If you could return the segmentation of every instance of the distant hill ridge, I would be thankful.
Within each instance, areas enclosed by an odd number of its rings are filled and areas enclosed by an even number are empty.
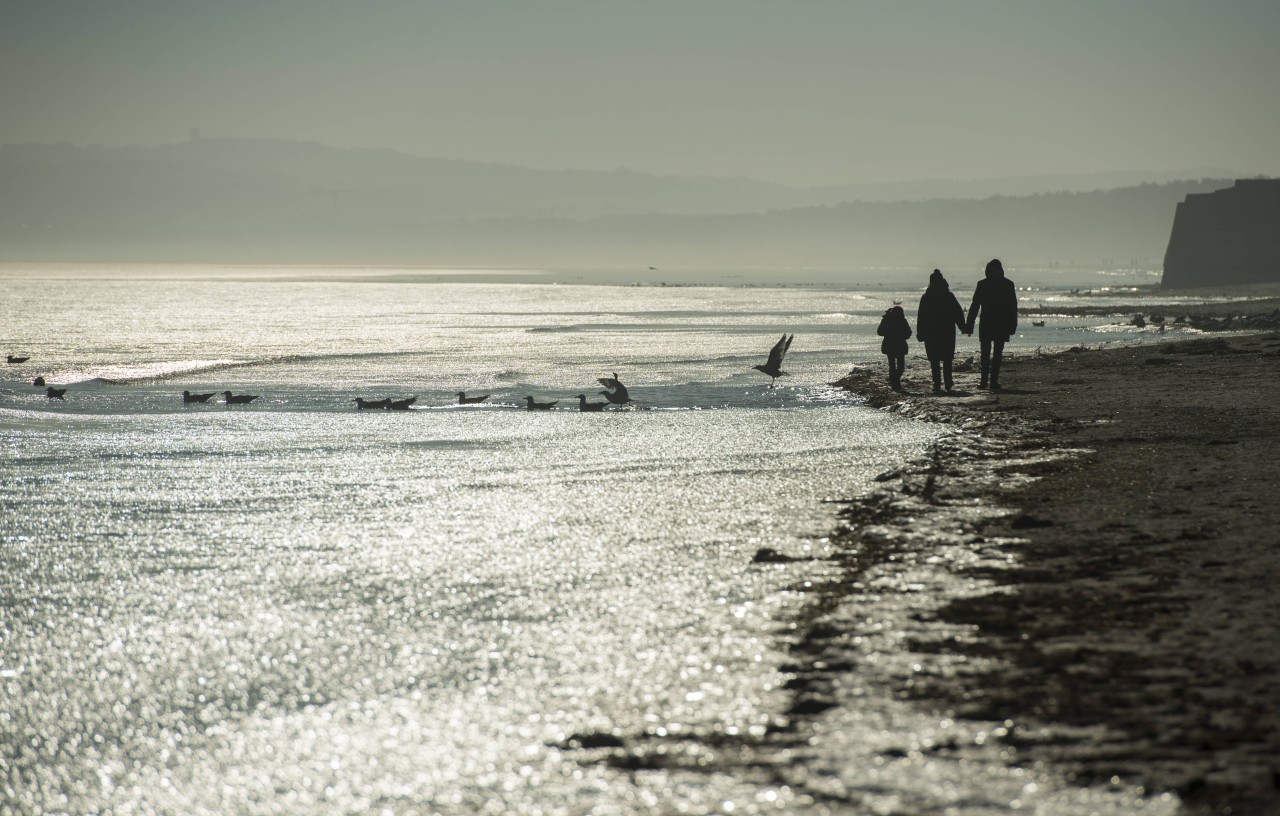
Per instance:
[[[840,265],[975,258],[998,253],[1038,261],[1107,258],[1160,260],[1177,202],[1187,195],[1230,186],[1227,178],[1147,184],[1092,192],[1069,192],[920,201],[850,201],[860,190],[872,197],[894,190],[922,192],[930,182],[797,189],[748,179],[663,177],[630,171],[541,170],[497,164],[417,157],[388,150],[341,149],[305,142],[241,139],[206,139],[158,147],[77,147],[69,145],[0,145],[0,260],[88,260],[336,263],[626,265],[630,263]],[[937,189],[976,192],[983,182],[936,182]],[[1026,180],[988,181],[991,188],[1014,187]]]

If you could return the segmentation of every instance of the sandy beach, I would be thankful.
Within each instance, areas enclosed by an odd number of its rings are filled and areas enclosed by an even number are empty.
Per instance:
[[[1000,394],[977,390],[977,372],[960,373],[955,396],[933,397],[921,348],[914,343],[903,394],[889,390],[881,367],[854,370],[839,383],[877,406],[952,427],[927,456],[883,477],[883,489],[854,502],[845,515],[844,547],[856,556],[922,530],[941,541],[965,541],[982,561],[957,565],[951,571],[987,583],[987,590],[950,599],[921,617],[954,627],[946,637],[927,632],[908,643],[925,665],[903,687],[922,704],[953,712],[957,718],[1002,722],[1011,765],[1043,764],[1086,785],[1136,784],[1149,796],[1175,792],[1187,813],[1280,813],[1280,596],[1273,586],[1280,569],[1280,504],[1274,494],[1280,458],[1280,333],[1263,332],[1103,350],[1077,348],[1056,355],[1030,356],[1012,344]],[[1221,323],[1224,313],[1274,320],[1275,302],[1179,307],[1199,324]],[[963,752],[972,746],[953,744],[932,749]]]

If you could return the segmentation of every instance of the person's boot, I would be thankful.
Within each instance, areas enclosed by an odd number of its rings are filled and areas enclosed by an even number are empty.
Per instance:
[[[985,365],[981,367],[979,389],[984,389],[988,388],[989,374],[989,365]]]

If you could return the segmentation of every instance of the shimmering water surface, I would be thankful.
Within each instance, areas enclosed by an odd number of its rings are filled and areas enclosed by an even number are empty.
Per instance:
[[[775,635],[801,601],[788,587],[823,571],[821,564],[753,565],[757,548],[824,555],[835,509],[821,500],[855,495],[893,463],[918,452],[938,430],[868,410],[827,385],[855,363],[879,360],[875,325],[888,302],[917,294],[778,288],[569,286],[454,280],[351,270],[4,268],[0,320],[8,349],[32,358],[0,374],[0,813],[657,813],[811,809],[821,804],[726,773],[628,773],[590,764],[561,744],[573,734],[761,734],[785,706],[785,655]],[[514,407],[528,394],[573,410],[579,392],[599,401],[597,378],[615,372],[630,386],[639,411],[533,413]],[[846,735],[920,729],[920,713],[902,709],[844,713]],[[783,332],[797,334],[778,388],[752,369]],[[250,407],[182,406],[181,390],[261,394]],[[351,399],[416,396],[411,412],[355,411]],[[69,390],[65,402],[50,401],[29,382],[37,374]],[[965,775],[932,780],[950,789],[937,803],[964,802]],[[1065,343],[1096,330],[1064,323],[1039,330]],[[492,395],[487,406],[453,406],[457,390]],[[1097,800],[1054,801],[1059,813],[1090,812]]]

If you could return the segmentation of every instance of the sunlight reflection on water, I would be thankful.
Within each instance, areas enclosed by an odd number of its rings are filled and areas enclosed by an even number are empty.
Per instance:
[[[835,511],[821,499],[856,495],[881,471],[920,449],[938,430],[863,409],[825,385],[879,350],[873,328],[886,298],[850,292],[437,284],[258,278],[246,273],[227,280],[104,276],[26,284],[0,308],[34,359],[0,384],[0,687],[0,801],[15,812],[356,813],[612,813],[761,811],[809,808],[793,791],[724,773],[622,773],[583,763],[556,745],[580,732],[762,734],[786,704],[778,628],[801,601],[788,585],[826,575],[824,563],[752,565],[757,548],[823,557]],[[646,410],[601,414],[448,407],[461,389],[513,407],[528,393],[569,406],[617,370]],[[861,740],[869,723],[900,731],[926,728],[918,713],[899,707],[854,713],[844,733]],[[798,333],[779,389],[752,370],[782,331]],[[262,393],[251,407],[181,406],[184,389]],[[412,412],[355,412],[351,398],[418,394]],[[33,371],[73,384],[66,403],[51,403],[27,384]],[[953,802],[965,778],[935,768],[930,779]]]

